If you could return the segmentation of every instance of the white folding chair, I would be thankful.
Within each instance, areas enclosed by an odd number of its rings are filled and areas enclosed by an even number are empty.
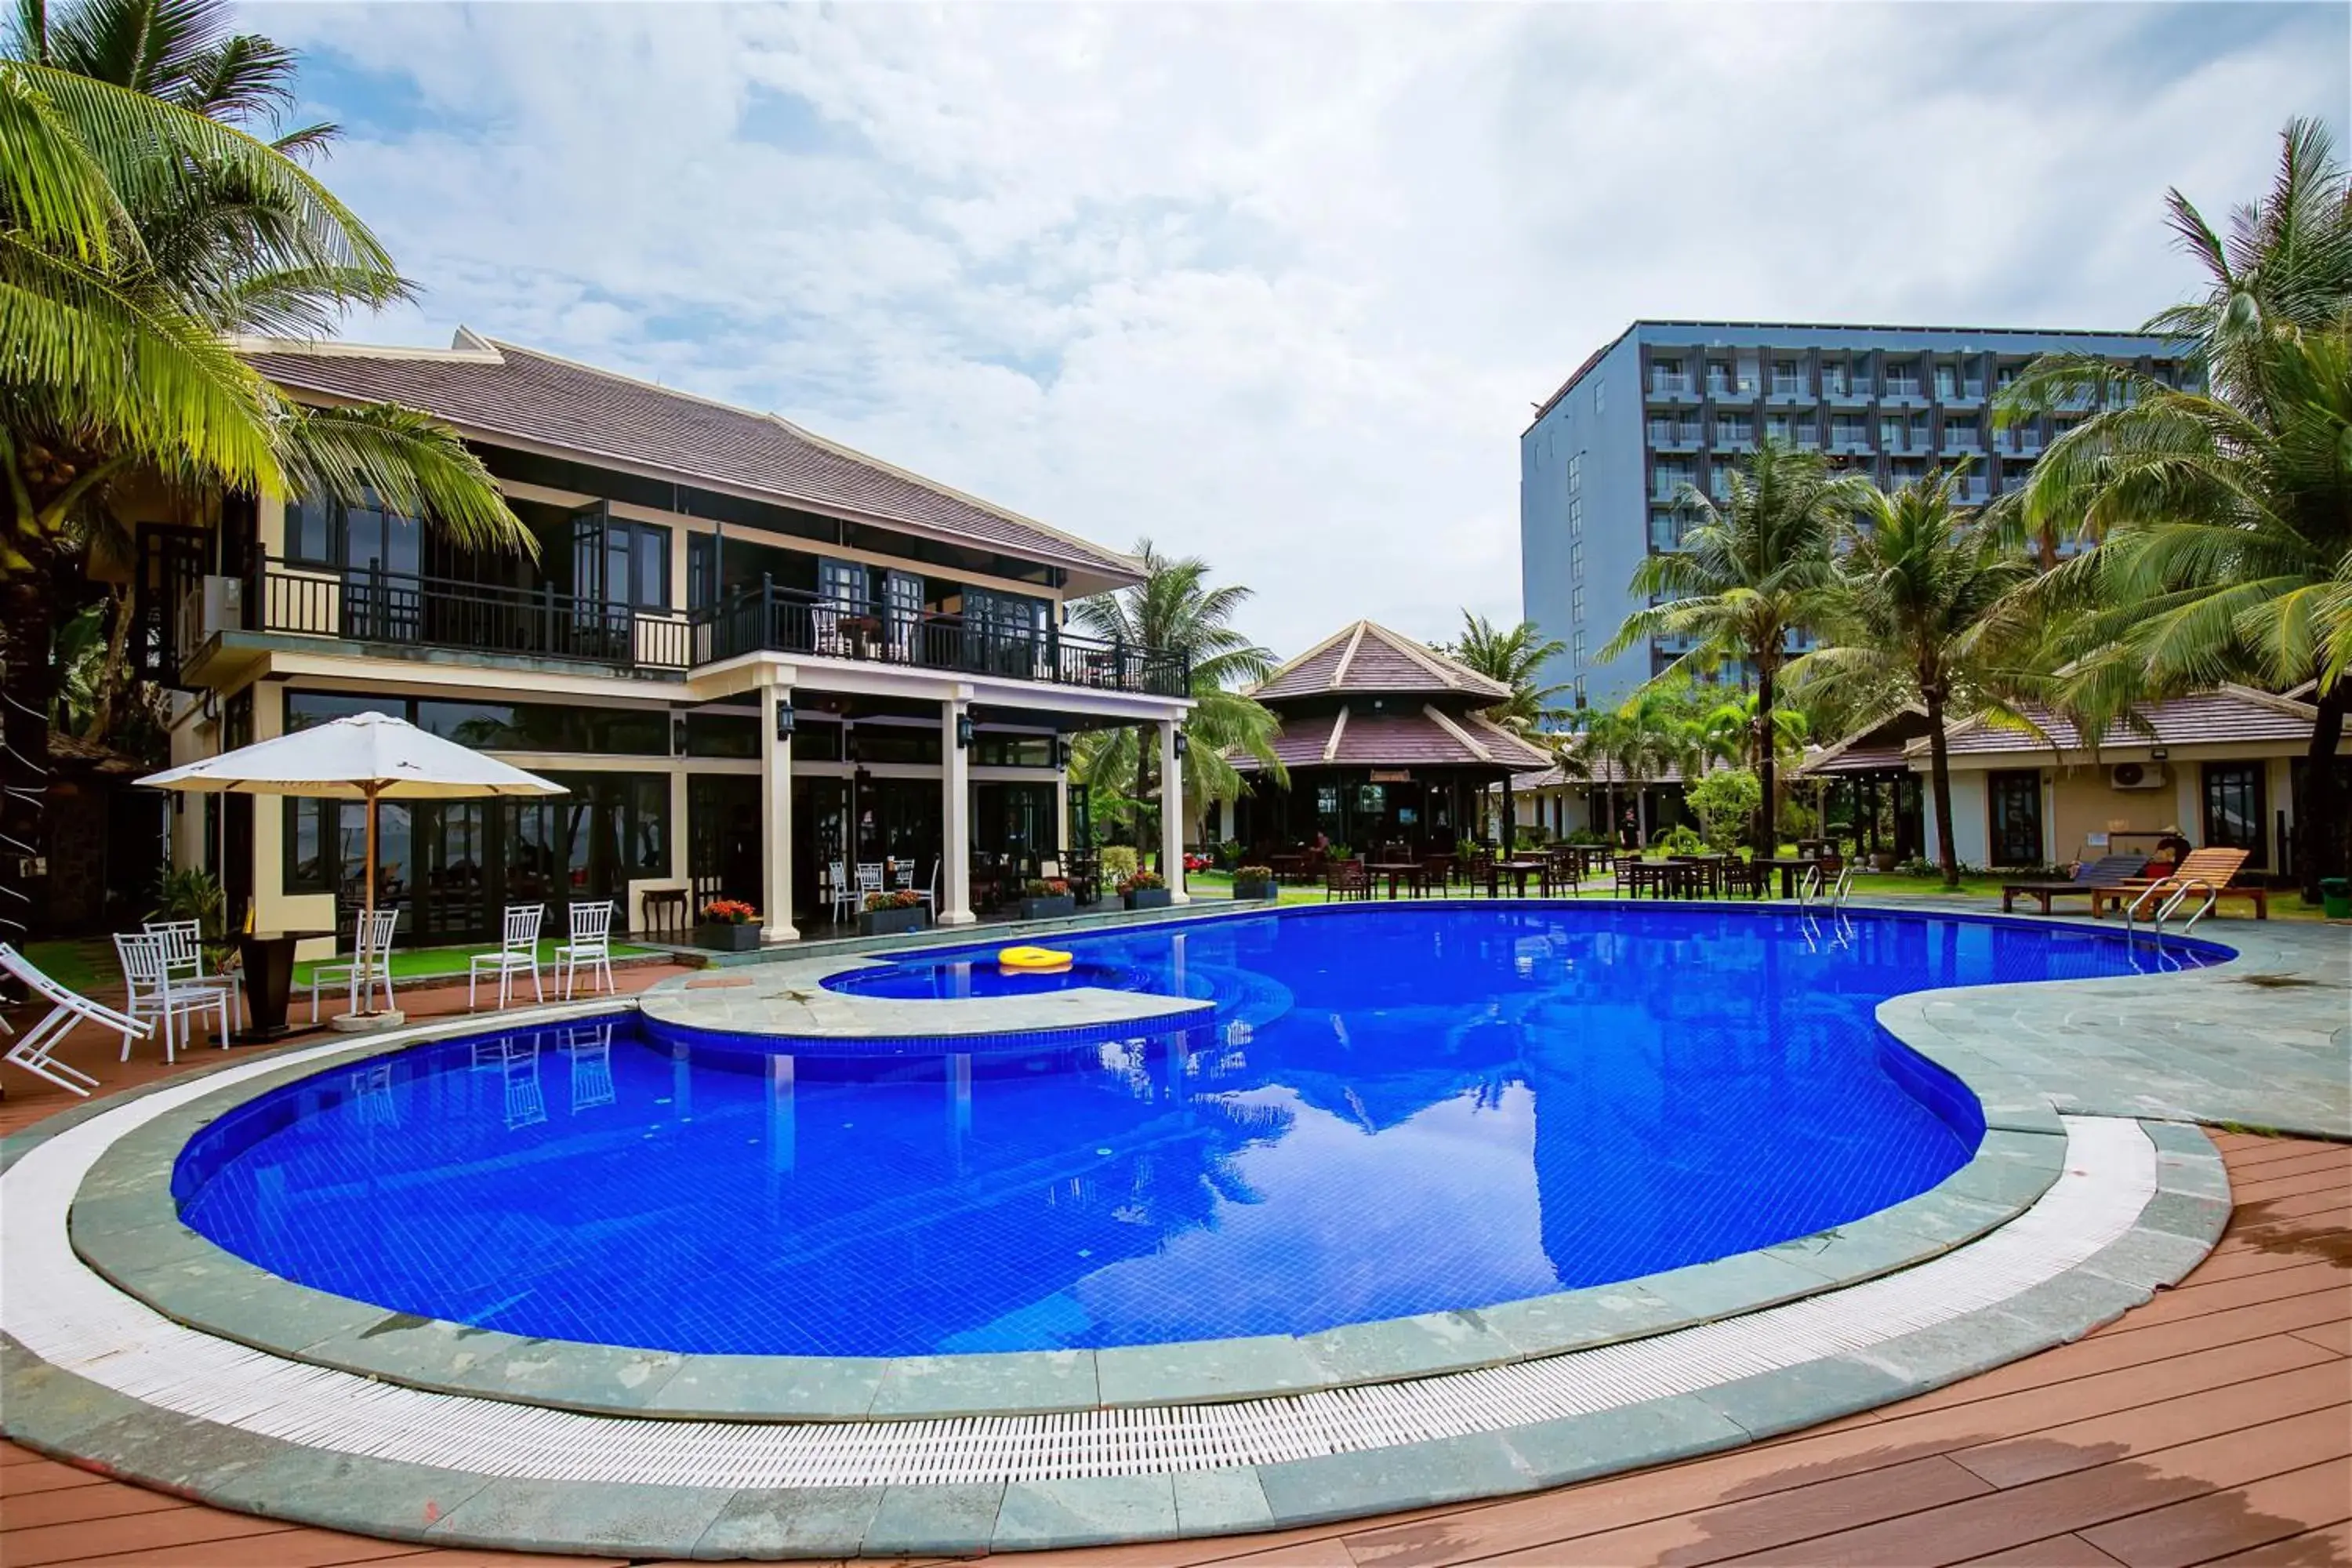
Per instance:
[[[833,860],[828,863],[827,877],[832,919],[837,923],[855,912],[856,896],[850,880],[845,861]]]
[[[164,938],[166,964],[175,989],[183,991],[203,986],[221,986],[230,992],[233,1017],[247,1018],[241,975],[232,971],[206,974],[200,923],[192,920],[166,921],[149,921],[142,923],[146,931]],[[221,1044],[225,1049],[228,1042],[225,1037]]]
[[[396,908],[361,912],[356,925],[352,957],[346,963],[323,963],[314,965],[310,984],[312,1023],[319,1021],[320,992],[325,985],[340,982],[347,988],[347,1011],[355,1014],[374,1010],[374,988],[381,984],[387,1007],[395,1000],[389,967],[391,944],[400,911]]]
[[[486,969],[497,974],[499,984],[499,1008],[508,1006],[514,973],[528,972],[533,980],[535,1000],[544,1002],[537,945],[545,912],[543,904],[508,905],[503,913],[500,948],[495,952],[471,955],[468,974],[468,1010],[475,1009],[478,978]]]
[[[94,1077],[69,1064],[55,1060],[51,1053],[78,1021],[86,1021],[122,1035],[126,1058],[131,1038],[150,1033],[149,1024],[82,996],[54,981],[11,945],[0,942],[0,969],[22,982],[34,996],[51,1003],[51,1011],[19,1037],[2,1059],[79,1097],[87,1098],[99,1084]]]
[[[565,1000],[571,999],[578,970],[584,962],[601,975],[602,989],[608,993],[616,989],[612,977],[610,957],[610,932],[614,911],[611,901],[590,904],[574,903],[569,906],[569,942],[555,951],[554,958]]]
[[[940,865],[939,858],[932,858],[929,879],[925,888],[917,889],[917,897],[936,919]],[[908,885],[911,886],[911,872]]]
[[[856,868],[856,883],[857,907],[862,910],[866,896],[885,891],[884,868],[880,862],[859,863]]]
[[[175,987],[167,965],[165,940],[160,935],[143,932],[114,934],[113,941],[126,982],[130,1016],[162,1022],[166,1063],[176,1060],[176,1049],[186,1029],[186,1023],[209,1013],[218,1016],[218,1041],[225,1046],[229,1029],[227,991],[220,986]],[[131,1041],[126,1034],[121,1059],[128,1060]]]

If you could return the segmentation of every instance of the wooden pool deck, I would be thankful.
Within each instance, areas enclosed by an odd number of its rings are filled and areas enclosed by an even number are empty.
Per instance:
[[[2185,1568],[2191,1564],[2352,1564],[2352,1145],[2219,1133],[2238,1206],[2220,1247],[2179,1286],[2084,1340],[1921,1397],[1737,1451],[1525,1497],[1286,1532],[1026,1556],[1037,1565],[1138,1568],[1228,1563],[1255,1568],[1408,1568],[1454,1563],[1586,1564],[1770,1563],[1887,1567],[1960,1563]],[[213,1510],[0,1444],[0,1566],[58,1563],[306,1568],[367,1563],[450,1568],[630,1562],[421,1548]],[[73,1101],[11,1075],[0,1131],[26,1124]],[[124,1068],[102,1041],[72,1043],[116,1089],[164,1074],[148,1056]],[[219,1058],[201,1047],[183,1065]]]

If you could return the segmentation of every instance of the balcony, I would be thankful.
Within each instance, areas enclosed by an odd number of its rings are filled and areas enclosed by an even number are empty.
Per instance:
[[[1980,454],[1984,449],[1981,437],[1976,428],[1947,426],[1942,433],[1940,445],[1943,451],[1949,453]]]
[[[1695,398],[1696,395],[1690,375],[1653,374],[1648,382],[1648,396],[1654,400],[1676,401]]]
[[[1889,377],[1885,383],[1881,400],[1892,403],[1916,403],[1924,401],[1923,390],[1920,383],[1915,379]]]
[[[1788,380],[1775,378],[1770,386],[1769,400],[1776,404],[1795,404],[1814,402],[1814,396],[1809,383],[1801,378]]]
[[[1700,426],[1695,422],[1682,423],[1662,420],[1652,420],[1648,426],[1649,444],[1654,451],[1696,451],[1701,444]]]
[[[1964,406],[1982,404],[1985,394],[1985,387],[1981,378],[1955,383],[1938,382],[1936,394],[1939,400],[1950,405]]]
[[[1743,453],[1751,451],[1756,447],[1753,428],[1746,426],[1727,426],[1718,424],[1714,433],[1711,444],[1712,449],[1718,453]]]
[[[738,590],[719,605],[688,614],[576,596],[553,590],[503,587],[469,581],[373,571],[310,570],[264,558],[244,583],[244,629],[418,649],[443,649],[592,663],[646,674],[683,674],[696,667],[752,652],[764,651],[1171,697],[1189,695],[1189,665],[1182,654],[1066,635],[1058,628],[974,622],[959,616],[851,605],[769,584]]]
[[[1722,401],[1752,402],[1757,394],[1756,384],[1751,380],[1730,378],[1709,378],[1706,388],[1708,398]]]
[[[1825,387],[1824,395],[1830,403],[1842,406],[1857,406],[1866,405],[1872,400],[1873,393],[1870,384],[1866,382],[1832,383]]]
[[[1867,431],[1843,429],[1833,431],[1828,450],[1835,455],[1870,455],[1874,450]]]

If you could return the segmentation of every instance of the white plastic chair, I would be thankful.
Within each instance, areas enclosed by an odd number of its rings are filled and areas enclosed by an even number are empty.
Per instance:
[[[569,942],[555,951],[554,958],[565,1000],[572,998],[576,975],[584,962],[601,975],[602,989],[609,994],[616,989],[611,973],[610,934],[614,910],[612,902],[569,905]]]
[[[82,996],[54,981],[11,945],[0,942],[0,970],[20,980],[37,998],[51,1003],[51,1011],[19,1037],[2,1059],[79,1097],[88,1098],[100,1080],[69,1064],[55,1060],[51,1053],[78,1021],[86,1021],[122,1035],[126,1059],[132,1038],[150,1033],[150,1024]]]
[[[241,974],[226,971],[207,975],[199,923],[192,920],[167,921],[147,921],[142,928],[148,932],[164,937],[166,964],[175,990],[187,990],[200,986],[222,986],[230,992],[233,1018],[247,1018]]]
[[[827,878],[832,919],[836,924],[856,912],[856,895],[851,884],[845,862],[840,859],[828,862]]]
[[[542,904],[507,905],[502,919],[501,947],[495,952],[471,955],[468,973],[468,1011],[476,1008],[478,982],[485,968],[497,974],[499,984],[499,1008],[508,1006],[514,973],[528,972],[532,979],[536,1001],[545,1001],[537,949],[545,911]]]
[[[859,863],[856,868],[856,890],[858,908],[863,909],[866,896],[885,891],[884,868],[880,862]]]
[[[576,1026],[567,1032],[561,1047],[570,1060],[572,1113],[615,1103],[616,1091],[611,1070],[610,1052],[614,1029],[611,1025]]]
[[[357,920],[352,957],[344,963],[323,963],[314,965],[310,984],[312,1023],[319,1022],[320,992],[325,985],[341,981],[347,989],[347,1011],[355,1014],[374,1010],[374,988],[381,984],[387,1008],[395,1001],[389,966],[391,944],[400,911],[396,908],[373,910],[372,917],[363,910]]]
[[[165,940],[159,934],[143,932],[114,934],[113,940],[126,983],[129,1015],[134,1018],[157,1020],[162,1024],[166,1063],[173,1062],[187,1022],[209,1013],[217,1016],[219,1042],[225,1046],[229,1029],[227,991],[220,986],[175,987],[167,966]],[[132,1038],[125,1034],[121,1059],[128,1061]]]
[[[932,859],[930,875],[926,888],[916,889],[918,899],[930,912],[935,920],[937,911],[938,882],[940,868],[940,860],[936,857]],[[911,871],[907,884],[911,886]]]

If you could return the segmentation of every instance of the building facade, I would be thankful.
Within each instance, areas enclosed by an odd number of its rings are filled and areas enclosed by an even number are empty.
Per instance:
[[[973,863],[1020,865],[1067,847],[1069,737],[1093,726],[1155,727],[1164,763],[1174,758],[1190,679],[1181,655],[1095,641],[1063,630],[1067,601],[1139,581],[1136,561],[817,437],[788,423],[462,331],[449,351],[248,343],[252,363],[296,400],[320,405],[391,400],[438,416],[484,459],[537,552],[466,552],[421,520],[309,498],[231,501],[211,519],[144,525],[136,604],[149,671],[174,689],[172,760],[182,763],[360,710],[387,711],[567,785],[559,798],[385,806],[376,870],[409,942],[480,940],[510,903],[591,900],[614,900],[632,928],[646,924],[648,901],[728,896],[752,903],[771,941],[832,910],[835,868],[884,858],[916,866],[944,924],[969,922]],[[176,863],[215,867],[232,901],[267,929],[345,931],[366,868],[357,805],[268,797],[175,798],[171,837]],[[1181,890],[1181,852],[1163,856]]]
[[[1833,466],[1865,473],[1890,489],[1966,458],[1965,496],[1979,503],[2018,485],[2052,438],[2088,411],[2088,405],[1996,430],[1990,399],[2040,354],[2063,352],[2103,355],[2178,384],[2183,368],[2165,339],[2129,333],[1643,321],[1593,354],[1539,408],[1520,439],[1523,615],[1570,649],[1549,673],[1589,705],[1611,708],[1689,648],[1678,639],[1659,639],[1605,663],[1598,656],[1640,602],[1627,586],[1643,556],[1678,549],[1692,518],[1676,501],[1688,485],[1722,499],[1730,469],[1765,437],[1825,451]]]

